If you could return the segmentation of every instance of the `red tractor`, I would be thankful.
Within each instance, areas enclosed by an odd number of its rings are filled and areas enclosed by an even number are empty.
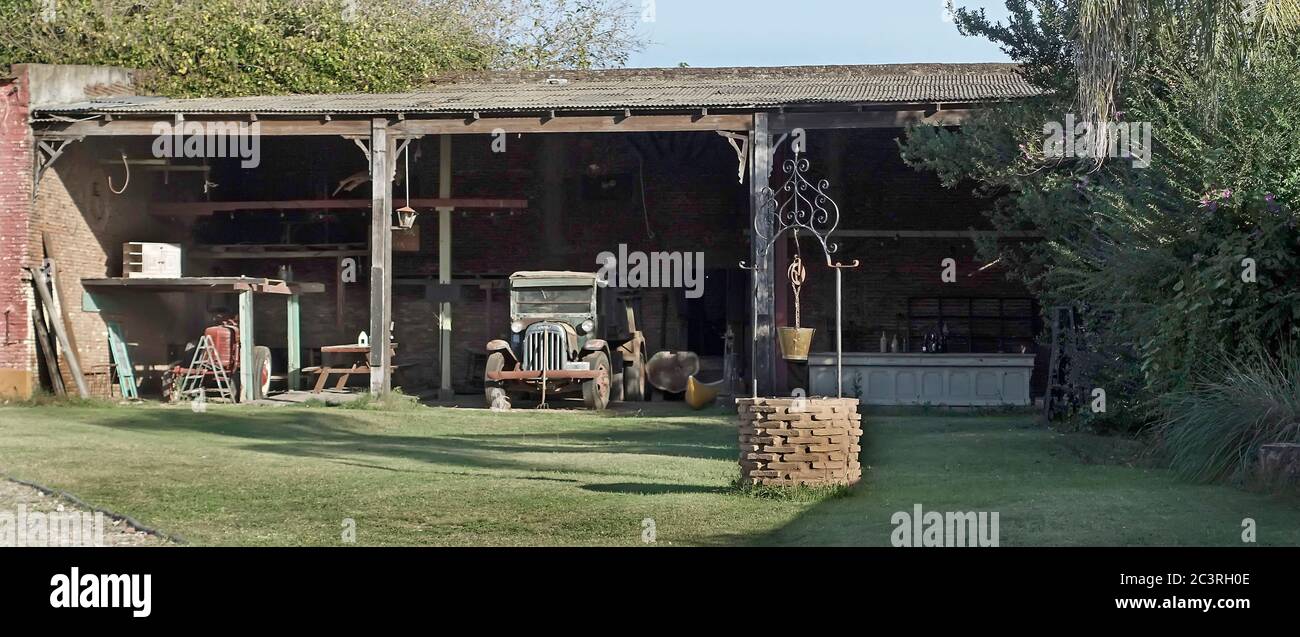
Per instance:
[[[206,399],[210,393],[234,402],[240,398],[240,358],[241,336],[238,320],[232,317],[220,318],[219,324],[206,328],[198,344],[186,348],[186,356],[191,357],[188,364],[182,361],[175,362],[163,377],[163,394],[166,401],[196,400],[200,394]],[[256,383],[252,389],[252,400],[264,399],[269,393],[272,370],[270,349],[264,346],[254,346],[252,356]]]

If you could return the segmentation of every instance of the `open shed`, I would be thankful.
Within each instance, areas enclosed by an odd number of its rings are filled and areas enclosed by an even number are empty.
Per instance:
[[[426,89],[403,94],[164,99],[133,95],[129,71],[55,75],[41,65],[18,65],[11,74],[11,113],[22,113],[26,147],[12,127],[0,130],[0,143],[20,150],[28,168],[26,184],[0,183],[23,194],[4,199],[22,220],[21,238],[61,232],[65,296],[103,288],[105,279],[120,277],[120,244],[129,241],[171,241],[185,246],[185,277],[274,277],[288,266],[296,282],[319,284],[323,293],[302,299],[303,336],[297,345],[270,329],[264,337],[288,343],[286,359],[368,333],[376,368],[368,388],[378,394],[392,388],[390,338],[401,340],[404,383],[437,389],[443,396],[473,388],[482,345],[507,330],[505,281],[516,270],[596,270],[601,252],[703,254],[706,292],[697,298],[672,285],[640,289],[637,308],[652,350],[695,350],[708,362],[722,361],[730,334],[741,374],[767,395],[809,385],[808,370],[781,362],[773,335],[793,311],[782,273],[798,245],[785,240],[764,256],[752,234],[764,189],[778,184],[793,143],[802,143],[815,172],[828,179],[844,212],[838,235],[842,252],[865,263],[845,284],[845,348],[870,355],[896,339],[896,354],[918,353],[925,333],[941,320],[954,328],[953,351],[991,355],[1037,353],[1038,309],[1025,289],[975,257],[974,239],[1032,240],[994,235],[980,215],[983,203],[901,163],[895,140],[910,123],[960,126],[976,108],[1037,93],[1011,66],[998,64],[918,65],[486,73],[439,78]],[[833,335],[829,279],[813,264],[804,302],[804,323],[818,327],[814,350],[826,351]],[[38,367],[26,309],[10,317],[0,367],[32,375]],[[181,153],[192,140],[245,130],[252,154]],[[183,342],[202,326],[189,321],[162,329],[162,342]],[[247,315],[259,326],[289,325],[278,308],[258,308]],[[956,283],[940,285],[940,263],[951,256],[963,270]],[[74,320],[91,344],[104,327],[91,315]],[[0,299],[27,309],[30,295],[11,283]],[[23,261],[40,260],[39,241],[17,240]],[[164,347],[141,348],[147,365],[166,364]],[[403,229],[394,209],[408,205],[421,214]],[[107,348],[85,345],[90,358],[107,358]],[[169,136],[177,142],[163,158],[157,150]],[[740,261],[766,266],[744,271]]]

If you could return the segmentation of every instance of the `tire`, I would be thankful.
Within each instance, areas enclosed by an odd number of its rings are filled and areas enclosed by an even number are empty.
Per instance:
[[[627,402],[643,402],[647,399],[645,376],[645,359],[639,356],[636,361],[630,364],[625,364],[622,381],[623,391],[623,400]]]
[[[582,383],[582,391],[585,406],[589,409],[600,411],[608,407],[610,396],[610,386],[612,375],[610,368],[608,357],[604,352],[594,352],[584,357],[584,361],[589,362],[591,370],[603,370],[605,373],[603,378],[595,378]]]
[[[485,365],[484,380],[484,391],[486,406],[490,408],[498,397],[505,396],[506,392],[502,381],[489,379],[487,374],[503,371],[505,366],[505,360],[503,352],[497,352],[490,354]]]
[[[265,398],[269,395],[272,372],[271,353],[269,348],[264,346],[255,346],[253,350],[254,382],[252,400],[260,400]]]

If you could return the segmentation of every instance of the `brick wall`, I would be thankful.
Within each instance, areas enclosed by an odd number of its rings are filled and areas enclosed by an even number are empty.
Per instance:
[[[119,147],[135,159],[148,155],[146,141],[91,138],[73,144],[45,175],[39,186],[28,230],[28,258],[34,263],[49,255],[55,258],[57,282],[65,313],[71,323],[81,365],[95,394],[108,395],[109,354],[106,321],[121,321],[128,341],[138,344],[131,349],[134,364],[157,364],[165,361],[167,341],[156,337],[168,333],[176,321],[175,309],[184,305],[185,299],[168,296],[115,292],[106,298],[112,309],[107,312],[84,312],[82,279],[121,276],[122,244],[129,241],[180,242],[187,234],[184,227],[139,214],[153,195],[153,176],[135,166],[130,184],[125,183],[125,171],[120,163],[107,163],[120,158]],[[118,190],[126,184],[126,191],[117,195],[109,189],[109,176]],[[50,237],[53,255],[45,253],[43,237]],[[72,387],[72,379],[65,374],[65,386]]]
[[[26,261],[33,163],[31,134],[28,125],[28,86],[22,77],[0,79],[0,309],[3,313],[3,333],[0,338],[0,374],[4,375],[0,385],[0,397],[24,396],[32,383],[31,375],[35,362],[30,313],[32,290],[22,269]]]

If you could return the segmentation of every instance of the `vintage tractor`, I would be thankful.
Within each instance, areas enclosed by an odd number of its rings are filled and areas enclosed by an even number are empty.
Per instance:
[[[502,398],[539,398],[545,406],[549,397],[581,394],[586,408],[605,409],[612,397],[632,401],[645,400],[645,338],[636,326],[634,309],[626,296],[620,298],[626,318],[623,326],[600,317],[600,291],[603,286],[595,274],[575,272],[517,272],[510,277],[510,340],[494,340],[487,344],[488,358],[484,375],[485,398],[490,406]]]
[[[197,345],[186,349],[184,355],[189,361],[175,361],[164,374],[162,381],[163,399],[169,402],[197,399],[200,392],[205,400],[210,392],[235,403],[240,395],[240,361],[241,334],[237,318],[218,315],[217,324],[206,328]],[[252,388],[252,400],[264,399],[269,392],[272,371],[270,349],[264,346],[257,346],[252,349],[256,383]]]

